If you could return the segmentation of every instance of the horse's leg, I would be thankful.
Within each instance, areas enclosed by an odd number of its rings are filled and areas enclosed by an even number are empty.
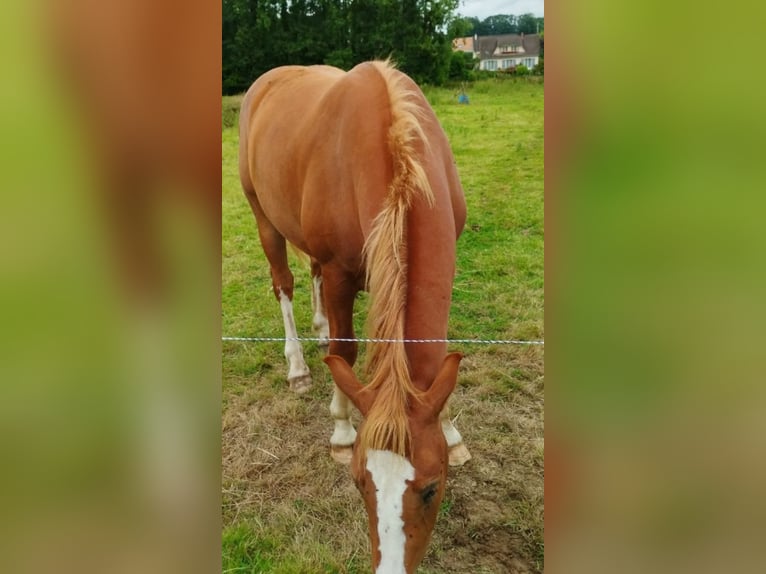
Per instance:
[[[447,444],[449,451],[449,466],[461,466],[471,459],[470,453],[464,443],[461,435],[452,422],[449,415],[449,406],[445,406],[440,415],[440,420],[442,428]]]
[[[349,418],[350,412],[350,402],[346,395],[334,384],[333,398],[330,405],[330,413],[334,420],[334,431],[330,439],[331,449],[331,455],[334,460],[342,464],[349,464],[352,458],[353,448],[356,438],[356,432]]]
[[[333,339],[343,338],[354,339],[353,322],[353,307],[357,289],[356,284],[342,273],[324,267],[323,272],[323,290],[325,305],[327,311],[330,333]],[[349,418],[351,405],[349,399],[335,384],[333,398],[330,407],[330,412],[334,420],[334,431],[330,440],[332,458],[337,462],[348,465],[352,459],[353,446],[356,439],[356,432]],[[329,353],[340,356],[351,366],[355,364],[358,348],[356,342],[331,340],[329,344]]]
[[[298,335],[293,313],[292,298],[293,293],[292,282],[289,288],[281,287],[285,283],[279,282],[280,288],[274,280],[274,288],[279,300],[283,318],[286,339],[284,353],[289,365],[288,374],[288,382],[292,390],[299,394],[307,392],[313,383],[310,372],[303,356],[301,343],[297,339]]]
[[[294,285],[294,277],[288,266],[286,243],[285,239],[264,215],[254,194],[246,192],[258,224],[258,230],[263,250],[269,262],[272,279],[273,291],[280,304],[283,318],[286,339],[284,353],[288,363],[288,382],[291,389],[299,394],[308,391],[312,383],[310,372],[304,359],[300,342],[294,339],[298,336],[294,318],[292,305]]]
[[[316,260],[312,258],[311,263],[312,291],[312,295],[313,319],[312,324],[314,329],[318,334],[319,340],[319,346],[326,351],[329,344],[329,324],[324,305],[324,301],[321,268],[320,264]]]

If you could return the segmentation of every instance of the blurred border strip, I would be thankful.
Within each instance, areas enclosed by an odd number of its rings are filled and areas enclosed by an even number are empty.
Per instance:
[[[211,572],[220,567],[220,239],[221,3],[142,0],[87,0],[26,2],[10,0],[0,8],[0,52],[5,76],[0,86],[0,298],[2,305],[0,336],[0,505],[3,509],[0,570],[7,572]]]
[[[754,572],[762,569],[757,535],[766,512],[760,486],[766,477],[763,412],[766,400],[762,371],[763,321],[763,187],[765,163],[759,156],[766,134],[762,89],[754,77],[764,10],[738,3],[719,7],[651,2],[625,4],[591,0],[585,3],[548,3],[546,37],[546,184],[546,327],[547,349],[546,565],[553,572]]]

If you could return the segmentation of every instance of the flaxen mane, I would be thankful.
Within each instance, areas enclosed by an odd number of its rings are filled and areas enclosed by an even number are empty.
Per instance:
[[[404,339],[406,297],[407,293],[407,214],[414,198],[420,196],[433,206],[433,194],[423,166],[418,158],[417,147],[427,148],[427,141],[419,120],[422,110],[417,93],[405,85],[405,76],[398,73],[389,61],[373,63],[386,83],[390,104],[391,124],[388,136],[388,144],[392,159],[393,175],[382,210],[375,220],[364,248],[367,273],[367,283],[371,298],[367,331],[372,338]],[[363,453],[368,449],[386,449],[404,456],[409,445],[407,405],[410,400],[418,400],[419,393],[412,382],[404,343],[374,343],[369,345],[366,369],[369,388],[377,390],[377,398],[368,413],[359,438]]]

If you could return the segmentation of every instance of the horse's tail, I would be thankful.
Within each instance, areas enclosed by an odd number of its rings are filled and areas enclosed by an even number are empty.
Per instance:
[[[405,332],[405,318],[407,287],[407,214],[414,200],[418,197],[433,205],[433,193],[420,158],[428,144],[420,122],[423,111],[420,94],[412,88],[407,78],[393,67],[389,61],[373,63],[383,78],[387,87],[390,105],[391,124],[388,135],[388,142],[393,168],[393,175],[382,210],[376,218],[364,248],[370,304],[367,327],[368,334],[374,338],[403,340]],[[363,449],[386,449],[404,455],[410,439],[406,410],[409,400],[418,400],[418,392],[412,382],[404,342],[391,343],[372,343],[368,345],[366,368],[369,389],[377,394],[375,402],[368,413],[360,438]]]

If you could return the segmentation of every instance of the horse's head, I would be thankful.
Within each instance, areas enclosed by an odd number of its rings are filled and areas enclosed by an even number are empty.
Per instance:
[[[368,513],[373,569],[376,574],[412,574],[425,554],[444,493],[448,466],[448,449],[438,417],[455,386],[461,354],[454,353],[447,356],[438,374],[428,390],[409,400],[406,409],[408,432],[407,446],[403,455],[386,448],[366,448],[363,443],[365,420],[361,423],[351,462],[352,475],[363,498]],[[382,408],[376,402],[380,393],[362,386],[347,363],[341,357],[329,356],[324,359],[330,368],[337,385],[350,399],[366,418],[371,409]]]

